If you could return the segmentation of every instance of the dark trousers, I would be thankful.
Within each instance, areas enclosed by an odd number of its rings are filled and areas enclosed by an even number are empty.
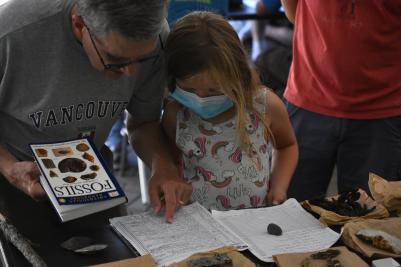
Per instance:
[[[327,189],[334,167],[337,167],[338,188],[340,192],[352,188],[359,187],[369,193],[368,184],[368,173],[372,172],[388,180],[401,180],[401,116],[382,119],[368,120],[358,120],[337,118],[318,114],[298,107],[287,102],[287,108],[297,139],[299,147],[299,161],[288,191],[288,196],[293,197],[300,201],[324,195]]]

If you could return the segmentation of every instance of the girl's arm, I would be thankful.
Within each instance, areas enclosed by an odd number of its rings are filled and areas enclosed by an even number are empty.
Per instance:
[[[284,5],[284,10],[287,17],[290,22],[294,23],[295,19],[296,10],[297,6],[298,0],[281,0],[283,7]]]
[[[270,186],[268,194],[268,204],[277,204],[281,203],[287,199],[287,190],[292,176],[296,167],[298,159],[298,147],[295,135],[286,109],[283,103],[279,97],[269,90],[267,93],[267,116],[266,121],[274,138],[273,148],[272,171],[270,179]]]

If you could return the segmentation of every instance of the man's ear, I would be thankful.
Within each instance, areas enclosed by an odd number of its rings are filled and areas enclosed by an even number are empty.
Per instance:
[[[78,41],[82,42],[82,40],[83,30],[85,26],[85,24],[81,16],[78,15],[73,8],[72,12],[71,13],[71,22],[72,30]]]

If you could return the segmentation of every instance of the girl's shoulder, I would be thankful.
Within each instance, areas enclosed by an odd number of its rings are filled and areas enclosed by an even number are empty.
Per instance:
[[[283,115],[283,113],[286,113],[286,109],[284,104],[280,97],[276,95],[272,89],[265,86],[261,86],[255,95],[255,101],[256,105],[264,105],[264,112],[266,121],[269,126],[272,122],[272,119],[276,117],[278,115]]]
[[[192,112],[188,108],[184,106],[174,99],[172,98],[168,98],[164,104],[163,117],[168,117],[170,120],[170,122],[174,122],[174,125],[177,121],[184,120],[188,120],[188,119],[193,117]]]
[[[277,96],[272,89],[264,85],[261,85],[256,91],[254,98],[259,101],[261,101],[262,98],[265,103],[268,99],[268,98],[272,96],[272,95],[276,95]]]
[[[176,113],[182,108],[182,105],[175,100],[171,98],[167,98],[167,99],[164,105],[163,113],[164,115],[164,112],[173,113],[177,114]]]
[[[256,90],[256,91],[253,97],[253,101],[255,108],[259,110],[259,111],[263,111],[264,115],[268,113],[271,105],[272,104],[276,101],[275,96],[276,96],[272,89],[269,88],[263,85]]]
[[[253,97],[254,104],[259,105],[266,105],[267,101],[267,95],[270,89],[268,87],[264,86],[260,86],[256,91]]]

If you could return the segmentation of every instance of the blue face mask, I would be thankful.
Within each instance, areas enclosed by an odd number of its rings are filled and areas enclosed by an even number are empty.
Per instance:
[[[232,107],[234,104],[228,97],[224,95],[205,97],[200,97],[193,93],[188,92],[182,89],[177,86],[175,90],[171,95],[174,99],[186,107],[190,109],[204,119],[212,118],[222,113]]]

